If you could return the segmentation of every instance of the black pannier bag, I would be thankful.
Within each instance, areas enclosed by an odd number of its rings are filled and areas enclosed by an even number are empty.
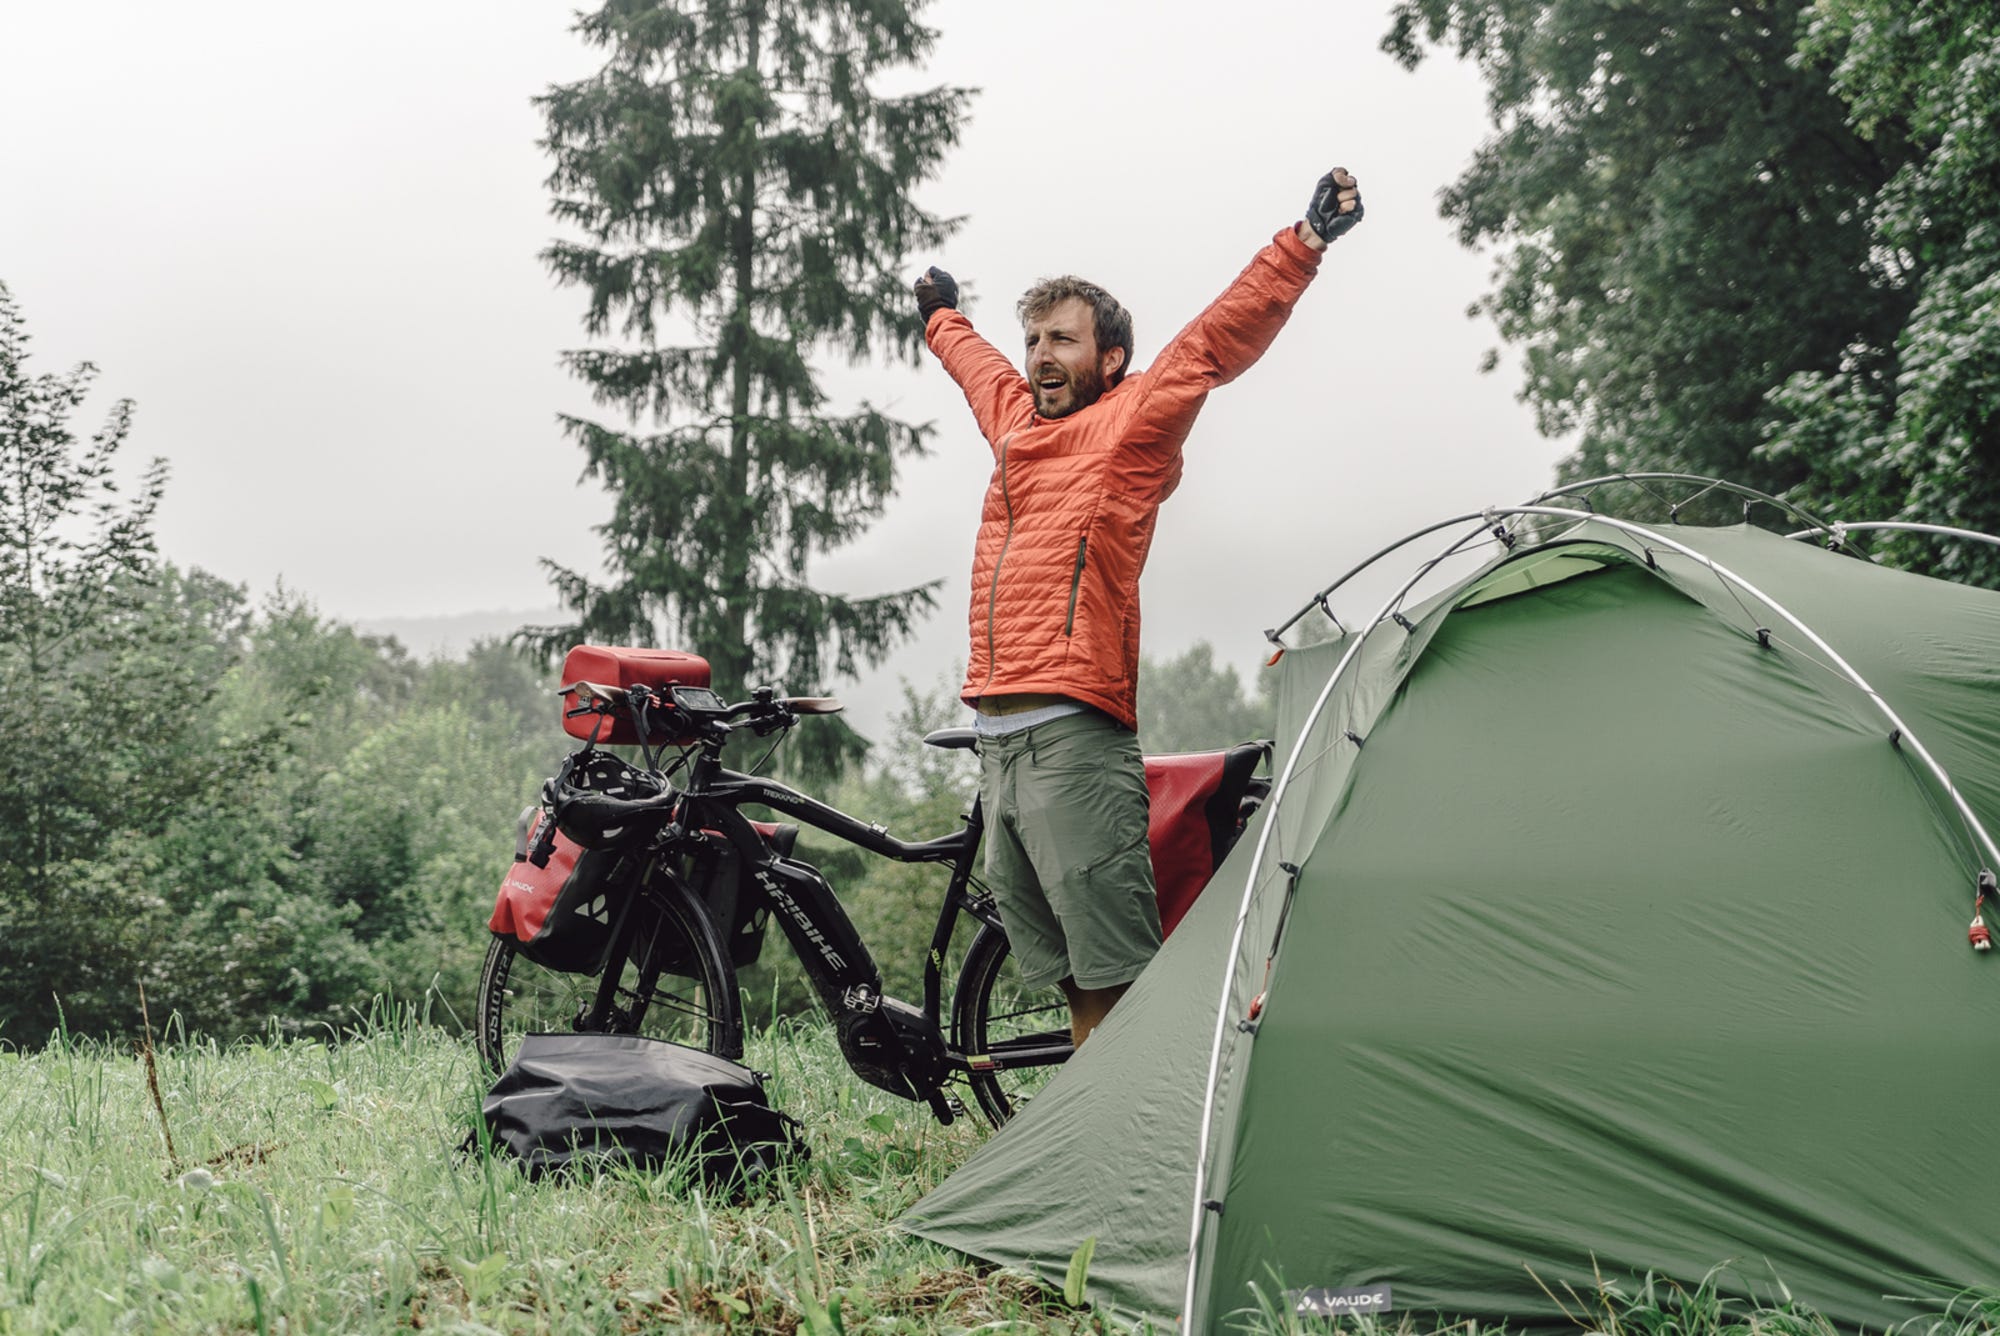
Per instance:
[[[737,850],[718,832],[703,832],[693,840],[693,855],[687,863],[688,883],[708,911],[738,970],[756,963],[760,958],[771,910],[768,898],[754,879],[742,876],[742,860]],[[752,821],[750,825],[779,857],[790,857],[796,846],[799,826]]]
[[[517,1156],[532,1177],[567,1168],[593,1169],[626,1165],[649,1170],[682,1161],[710,1188],[746,1184],[772,1171],[788,1158],[805,1158],[808,1150],[798,1136],[796,1120],[771,1106],[759,1075],[738,1063],[695,1049],[640,1035],[526,1034],[514,1060],[488,1093],[481,1109],[492,1144]]]

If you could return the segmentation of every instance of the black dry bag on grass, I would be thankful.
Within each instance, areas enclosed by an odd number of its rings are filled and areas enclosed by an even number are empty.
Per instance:
[[[710,1187],[747,1184],[776,1168],[785,1158],[806,1156],[794,1119],[770,1106],[759,1075],[735,1062],[698,1050],[642,1036],[582,1033],[525,1035],[515,1058],[487,1095],[481,1110],[493,1144],[519,1157],[532,1177],[560,1169],[629,1166],[652,1170],[671,1163],[684,1163]]]

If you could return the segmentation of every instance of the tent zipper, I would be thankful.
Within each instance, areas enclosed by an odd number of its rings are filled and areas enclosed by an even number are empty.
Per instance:
[[[1301,870],[1298,865],[1281,860],[1278,865],[1287,875],[1286,887],[1267,957],[1263,982],[1258,992],[1249,1004],[1243,1019],[1238,1022],[1238,1030],[1254,1036],[1267,998],[1277,956],[1297,891]]]

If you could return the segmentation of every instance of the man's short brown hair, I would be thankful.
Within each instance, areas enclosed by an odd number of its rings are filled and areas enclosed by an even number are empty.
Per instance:
[[[1023,325],[1044,316],[1057,305],[1072,298],[1082,300],[1092,309],[1094,337],[1100,354],[1113,348],[1123,349],[1124,357],[1119,366],[1107,379],[1108,386],[1114,387],[1121,381],[1132,360],[1133,338],[1131,315],[1118,301],[1098,285],[1072,275],[1043,279],[1023,294],[1017,305],[1017,312]]]

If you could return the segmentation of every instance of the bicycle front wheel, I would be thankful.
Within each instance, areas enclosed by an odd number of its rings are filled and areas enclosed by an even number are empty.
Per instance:
[[[523,1034],[537,1032],[603,1032],[647,1035],[735,1059],[743,1053],[743,1028],[734,968],[709,916],[677,878],[655,877],[637,891],[625,949],[614,948],[603,969],[593,974],[559,972],[533,962],[513,937],[495,936],[489,945],[478,989],[476,1042],[481,1059],[496,1074],[509,1066]],[[604,969],[616,970],[618,980],[609,1014],[596,1014]]]
[[[1066,1001],[1058,988],[1024,989],[1005,933],[989,924],[982,926],[967,953],[954,994],[952,1028],[954,1045],[970,1065],[969,1082],[980,1108],[995,1128],[999,1127],[1023,1107],[1072,1053]]]

